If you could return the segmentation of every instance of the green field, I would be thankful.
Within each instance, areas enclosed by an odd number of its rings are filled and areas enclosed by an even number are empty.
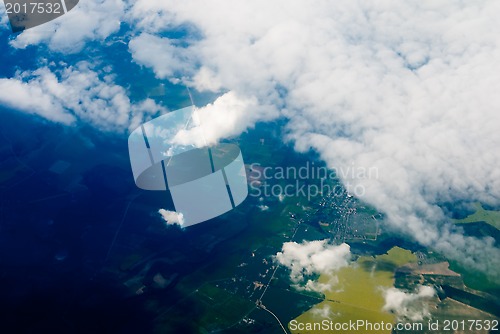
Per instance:
[[[500,230],[500,211],[493,211],[484,209],[480,203],[475,203],[476,211],[475,213],[470,215],[463,219],[453,221],[457,224],[462,224],[473,223],[483,221],[499,230]]]

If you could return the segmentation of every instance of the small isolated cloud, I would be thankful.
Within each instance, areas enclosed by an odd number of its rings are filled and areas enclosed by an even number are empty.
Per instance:
[[[317,274],[331,274],[341,268],[349,265],[351,256],[349,245],[344,243],[340,245],[332,245],[326,240],[319,240],[315,241],[305,241],[301,244],[294,242],[287,242],[283,244],[282,251],[276,254],[276,261],[291,270],[290,277],[292,281],[296,284],[297,288],[323,292],[331,289],[331,286],[336,283],[335,278],[327,284],[306,280],[306,276]]]
[[[328,304],[324,304],[322,307],[316,306],[311,309],[310,313],[315,317],[321,319],[331,319],[333,314],[332,315],[332,311],[329,305]]]
[[[196,110],[195,115],[200,126],[185,130],[179,131],[173,140],[174,144],[202,146],[215,144],[221,139],[236,136],[246,130],[247,126],[255,124],[258,120],[269,120],[274,118],[278,114],[273,107],[258,104],[257,100],[252,98],[245,98],[240,96],[234,92],[228,92],[215,100],[214,102]]]
[[[184,218],[182,213],[178,213],[174,211],[171,211],[163,209],[159,209],[158,213],[162,216],[167,225],[179,225],[181,228],[184,224]]]
[[[383,310],[394,313],[399,317],[405,318],[414,321],[420,321],[429,316],[430,314],[425,305],[425,301],[434,296],[435,296],[435,289],[429,286],[420,286],[416,293],[408,293],[393,287],[384,291],[385,304]]]
[[[339,281],[337,276],[332,276],[329,280],[328,282],[324,283],[317,281],[312,280],[308,280],[306,284],[302,287],[301,286],[297,286],[295,287],[299,290],[314,291],[324,293],[333,291],[333,287],[338,286],[336,285],[340,282]]]
[[[265,205],[259,205],[257,206],[260,210],[261,211],[267,211],[269,210],[269,206]]]

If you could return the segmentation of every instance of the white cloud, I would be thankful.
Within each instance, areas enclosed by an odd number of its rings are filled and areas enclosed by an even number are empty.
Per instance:
[[[269,206],[265,205],[259,205],[256,207],[258,207],[260,211],[267,211],[269,210]]]
[[[305,281],[304,288],[317,291],[328,291],[332,285],[328,284],[315,283],[311,281],[305,282],[307,277],[314,274],[331,274],[341,268],[349,265],[351,256],[349,244],[334,245],[329,244],[327,240],[318,240],[316,241],[305,241],[301,244],[294,242],[287,242],[283,244],[282,251],[276,254],[276,261],[280,264],[290,269],[290,279],[300,288]]]
[[[56,100],[54,96],[45,92],[39,84],[31,84],[24,82],[20,79],[0,79],[0,103],[15,109],[38,114],[50,120],[66,124],[70,124],[75,121],[75,117],[71,114],[64,110],[60,103]]]
[[[156,77],[164,79],[169,78],[172,82],[177,82],[176,75],[180,73],[184,75],[191,74],[194,70],[193,65],[194,57],[189,53],[192,50],[176,46],[175,41],[168,38],[158,37],[147,33],[143,33],[130,41],[129,48],[134,60],[139,64],[146,66],[155,68]]]
[[[160,112],[167,112],[164,108],[158,105],[153,101],[148,99],[136,104],[131,103],[124,88],[113,83],[113,77],[105,72],[94,71],[89,63],[81,62],[74,66],[70,66],[62,70],[53,71],[48,67],[43,67],[33,72],[19,72],[14,78],[6,79],[0,79],[0,103],[11,108],[38,115],[53,121],[65,124],[75,124],[79,121],[87,122],[99,128],[110,131],[123,131],[127,129],[134,129],[151,116]]]
[[[420,286],[416,293],[408,293],[393,287],[384,291],[385,304],[383,310],[395,313],[399,317],[405,318],[414,321],[420,321],[431,315],[425,305],[425,301],[435,296],[435,290],[429,286]]]
[[[175,211],[171,211],[163,209],[161,209],[157,212],[162,216],[167,225],[179,225],[181,228],[184,224],[184,218],[182,213],[178,213]]]
[[[176,144],[183,145],[194,145],[198,147],[217,143],[223,133],[225,138],[238,135],[242,132],[246,130],[247,126],[255,124],[258,120],[268,120],[274,118],[273,107],[259,106],[255,99],[242,98],[233,92],[229,92],[217,98],[213,103],[197,109],[195,113],[199,126],[186,130],[179,131],[172,141]]]
[[[340,169],[376,166],[380,172],[377,179],[342,178],[348,188],[360,186],[365,189],[365,200],[386,214],[390,228],[414,237],[417,241],[469,266],[487,272],[494,280],[499,278],[500,252],[491,239],[464,237],[443,222],[445,218],[437,203],[463,199],[476,200],[500,205],[500,130],[500,97],[500,62],[500,3],[494,0],[476,1],[382,1],[318,1],[313,4],[303,1],[248,2],[215,0],[200,2],[192,0],[170,3],[159,1],[137,0],[130,13],[151,33],[176,24],[194,25],[204,37],[181,48],[192,56],[192,64],[201,64],[196,68],[188,67],[186,82],[197,88],[223,92],[229,91],[243,101],[253,101],[250,111],[264,105],[275,111],[264,117],[283,117],[287,119],[288,138],[295,142],[297,150],[305,151],[311,148],[319,152],[328,165]],[[211,138],[226,137],[253,125],[264,113],[248,116],[249,111],[239,112],[228,108],[218,112],[218,118],[230,120],[236,130],[213,127]],[[142,58],[136,60],[164,74],[161,66]],[[140,17],[155,18],[148,22]]]
[[[121,21],[124,14],[125,6],[125,2],[121,0],[87,0],[85,1],[80,1],[77,6],[66,14],[54,20],[39,26],[24,31],[11,41],[11,45],[16,48],[25,48],[30,45],[35,45],[43,43],[48,45],[51,50],[67,53],[73,53],[81,51],[84,47],[86,42],[97,40],[104,40],[113,33],[117,32],[120,28]]]
[[[325,304],[321,307],[317,306],[317,305],[313,307],[310,311],[311,315],[312,315],[317,318],[322,319],[331,319],[333,314],[333,313],[329,305],[327,304]]]
[[[295,287],[299,290],[314,291],[322,293],[331,292],[332,292],[334,287],[338,285],[339,281],[337,276],[331,276],[327,283],[323,283],[318,281],[312,280],[307,280],[306,284],[303,286],[299,285],[295,285]]]
[[[0,5],[0,30],[9,29],[8,17],[6,13],[6,9],[3,1]]]

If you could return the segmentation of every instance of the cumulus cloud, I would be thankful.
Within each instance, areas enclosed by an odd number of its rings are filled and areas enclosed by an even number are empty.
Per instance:
[[[184,218],[182,213],[178,213],[175,211],[171,211],[163,209],[159,209],[158,213],[159,213],[166,223],[168,225],[179,225],[181,228],[184,224]]]
[[[319,240],[315,241],[305,241],[301,244],[294,242],[287,242],[283,244],[282,251],[277,253],[275,257],[278,263],[290,269],[290,279],[298,288],[323,292],[329,290],[335,282],[335,278],[327,284],[307,280],[307,276],[318,274],[332,274],[339,269],[349,265],[351,256],[349,245],[344,243],[338,246],[330,244],[327,240]]]
[[[258,120],[268,120],[273,118],[273,108],[258,105],[256,100],[242,97],[233,92],[228,92],[218,98],[212,103],[200,108],[197,108],[195,112],[196,121],[199,126],[188,129],[180,130],[173,139],[173,144],[184,145],[194,145],[200,147],[206,145],[211,145],[217,143],[221,138],[221,132],[224,138],[235,136],[246,130],[247,126],[255,124]]]
[[[5,105],[15,109],[38,114],[50,120],[66,124],[70,124],[75,121],[75,117],[71,114],[67,112],[52,94],[47,94],[39,83],[31,84],[23,82],[22,78],[19,77],[14,79],[0,79],[0,102]],[[41,76],[46,73],[43,69],[37,73]]]
[[[130,41],[129,48],[134,60],[139,64],[146,66],[155,68],[155,73],[157,77],[163,79],[167,78],[174,82],[179,82],[175,75],[188,75],[194,71],[194,57],[190,53],[191,50],[181,47],[176,44],[176,40],[155,36],[147,33],[143,33]]]
[[[381,2],[365,1],[318,1],[313,4],[303,1],[254,2],[210,0],[202,3],[192,0],[173,3],[137,0],[129,14],[152,34],[161,33],[162,28],[177,25],[194,25],[204,37],[181,48],[193,58],[194,67],[187,69],[185,82],[197,88],[223,93],[230,92],[250,106],[243,112],[232,112],[231,108],[219,111],[218,117],[229,119],[237,130],[216,127],[211,137],[225,137],[253,125],[261,115],[247,116],[257,106],[270,106],[272,117],[287,118],[288,137],[299,151],[316,150],[330,167],[341,169],[349,167],[379,168],[377,179],[342,177],[347,188],[362,187],[365,191],[363,199],[385,213],[391,228],[413,237],[423,245],[430,246],[465,265],[487,272],[493,280],[499,278],[500,252],[491,238],[481,239],[463,236],[448,224],[439,204],[461,200],[478,200],[491,204],[500,204],[500,130],[500,100],[497,93],[500,89],[500,25],[500,3],[494,0],[437,2],[412,0],[404,3],[394,0]],[[161,64],[136,56],[137,61],[153,68],[159,75],[166,74]],[[156,41],[167,45],[177,47],[170,41]],[[155,18],[148,21],[140,17]]]
[[[134,129],[146,119],[159,112],[167,112],[164,108],[158,105],[152,100],[148,99],[136,104],[131,103],[124,88],[113,83],[113,76],[108,73],[93,70],[91,65],[86,62],[81,62],[76,65],[53,71],[48,67],[43,67],[33,72],[18,72],[14,78],[0,78],[0,103],[11,108],[38,115],[53,121],[65,124],[74,124],[78,121],[86,122],[104,130],[115,131],[123,131],[127,129]]]
[[[306,284],[304,286],[298,285],[294,286],[299,290],[314,291],[322,293],[332,292],[334,288],[338,285],[339,281],[337,276],[331,276],[328,282],[324,283],[318,281],[312,280],[307,280]]]
[[[425,305],[425,301],[435,296],[435,290],[429,286],[419,286],[417,293],[408,293],[393,287],[384,291],[385,304],[383,310],[395,313],[398,316],[413,321],[420,321],[430,316],[430,314]]]
[[[103,40],[120,29],[121,21],[124,14],[125,6],[125,2],[121,0],[88,0],[84,1],[80,1],[77,6],[66,14],[54,20],[39,26],[24,31],[11,41],[12,47],[23,49],[30,45],[36,45],[42,43],[47,44],[51,50],[67,53],[73,53],[81,51],[88,41]]]

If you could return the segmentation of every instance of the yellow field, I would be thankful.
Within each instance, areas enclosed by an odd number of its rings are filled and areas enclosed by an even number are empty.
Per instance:
[[[383,290],[394,285],[394,269],[409,262],[414,262],[418,259],[409,251],[395,246],[386,254],[374,257],[360,257],[353,265],[343,268],[334,274],[339,282],[333,286],[332,291],[325,293],[325,300],[294,320],[300,323],[315,323],[328,319],[336,323],[347,323],[351,321],[364,320],[374,323],[386,322],[394,323],[395,316],[382,310],[384,305]],[[322,275],[318,278],[320,283],[326,283],[332,280],[331,275]],[[295,331],[291,333],[324,333],[324,331]],[[375,331],[380,334],[385,331]]]

